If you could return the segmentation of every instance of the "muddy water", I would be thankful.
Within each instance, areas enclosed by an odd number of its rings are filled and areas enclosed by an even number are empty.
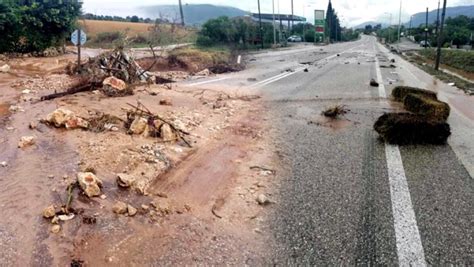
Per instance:
[[[21,88],[15,89],[10,86],[12,82],[22,78],[33,77],[47,74],[57,69],[61,63],[51,59],[44,69],[40,63],[45,59],[30,59],[27,61],[15,60],[18,64],[11,63],[12,71],[8,74],[0,74],[0,161],[7,161],[8,167],[0,167],[0,202],[2,214],[0,218],[0,261],[2,266],[41,266],[56,265],[51,252],[57,250],[56,247],[61,246],[61,242],[51,242],[49,231],[51,224],[41,217],[43,208],[54,203],[63,203],[65,196],[64,187],[61,183],[63,174],[72,175],[77,165],[77,154],[61,135],[43,126],[36,130],[28,130],[28,124],[39,119],[37,114],[41,114],[45,110],[54,109],[54,103],[40,103],[36,104],[20,103],[27,111],[11,114],[8,110],[11,104],[17,104]],[[17,146],[20,136],[33,135],[38,138],[35,145],[20,150]],[[47,177],[54,174],[54,178]]]

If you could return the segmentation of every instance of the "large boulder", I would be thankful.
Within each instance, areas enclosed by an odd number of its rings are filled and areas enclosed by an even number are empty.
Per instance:
[[[144,133],[147,129],[148,124],[148,120],[146,118],[140,117],[137,116],[132,122],[129,129],[130,133],[135,134],[140,134]]]
[[[81,188],[88,197],[93,197],[102,195],[101,194],[101,190],[102,182],[94,173],[88,172],[81,172],[77,173],[77,180]]]
[[[165,123],[161,126],[160,131],[160,135],[163,141],[173,141],[177,140],[177,136],[169,124]]]
[[[122,91],[126,89],[127,87],[126,83],[122,80],[111,76],[112,77],[107,77],[103,82],[103,86],[109,86],[115,89],[115,90]]]
[[[55,126],[56,127],[65,127],[66,129],[70,129],[81,128],[85,129],[89,128],[89,122],[86,120],[82,118],[75,115],[74,112],[64,108],[59,108],[47,115],[46,120],[49,123]]]

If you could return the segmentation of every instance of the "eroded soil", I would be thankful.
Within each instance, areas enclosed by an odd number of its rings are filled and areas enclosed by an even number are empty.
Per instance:
[[[221,88],[225,93],[175,83],[171,88],[159,85],[143,85],[135,88],[133,96],[109,98],[98,92],[86,92],[46,101],[38,101],[40,96],[67,88],[76,79],[63,73],[64,66],[74,58],[70,55],[53,58],[30,58],[10,60],[11,73],[0,73],[0,162],[5,162],[5,167],[0,167],[0,199],[3,215],[0,219],[0,261],[6,265],[64,265],[79,263],[89,266],[106,265],[125,265],[129,266],[165,264],[261,264],[268,261],[269,252],[262,250],[273,240],[264,234],[266,206],[258,205],[256,198],[261,193],[272,199],[272,191],[268,185],[275,182],[275,174],[258,167],[276,169],[278,161],[269,145],[271,139],[266,122],[264,106],[258,99],[234,97],[232,88]],[[184,142],[164,142],[158,138],[129,134],[122,127],[115,131],[94,132],[76,129],[68,130],[45,125],[39,121],[59,107],[69,109],[84,118],[91,118],[99,114],[110,114],[126,120],[126,111],[138,103],[191,133],[185,137],[192,147],[187,146]],[[50,205],[61,206],[67,202],[67,186],[76,181],[76,172],[92,169],[103,182],[101,197],[89,198],[78,189],[73,190],[74,219],[60,222],[60,233],[51,233],[51,221],[42,217],[42,210]],[[142,190],[124,189],[117,186],[116,178],[118,173],[130,174],[143,184]],[[119,215],[112,212],[112,208],[118,200],[134,206],[138,211],[135,216]],[[36,136],[35,145],[19,149],[17,145],[22,136]],[[161,99],[171,100],[172,105],[159,105]]]

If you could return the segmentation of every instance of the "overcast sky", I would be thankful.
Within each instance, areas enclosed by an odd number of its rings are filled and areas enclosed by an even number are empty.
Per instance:
[[[392,13],[392,23],[398,23],[398,17],[400,0],[332,0],[333,5],[342,20],[344,26],[354,26],[366,21],[372,21],[372,20],[389,23],[390,15],[385,13]],[[134,9],[139,6],[169,4],[177,4],[179,0],[84,0],[84,11],[97,14],[107,14],[124,16],[131,15],[141,15]],[[408,21],[411,14],[425,11],[427,6],[431,10],[437,8],[438,0],[402,0],[402,21]],[[257,0],[182,0],[184,4],[199,4],[206,3],[210,4],[231,6],[239,8],[246,11],[257,12]],[[295,15],[305,16],[309,21],[313,20],[313,9],[326,9],[328,0],[294,0],[294,11]],[[291,13],[291,0],[275,0],[275,12],[277,12],[279,2],[280,13]],[[261,7],[261,11],[267,13],[272,13],[272,0],[260,0]],[[470,5],[474,4],[474,0],[448,0],[448,6]]]

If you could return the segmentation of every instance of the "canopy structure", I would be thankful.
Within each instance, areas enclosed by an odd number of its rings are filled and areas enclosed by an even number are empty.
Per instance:
[[[261,17],[262,21],[269,22],[273,21],[273,16],[275,16],[275,20],[278,21],[283,21],[288,22],[288,25],[291,21],[298,22],[306,22],[306,18],[299,16],[288,14],[277,14],[273,15],[272,13],[261,13]],[[259,19],[259,14],[257,13],[252,13],[252,19],[257,20]]]

